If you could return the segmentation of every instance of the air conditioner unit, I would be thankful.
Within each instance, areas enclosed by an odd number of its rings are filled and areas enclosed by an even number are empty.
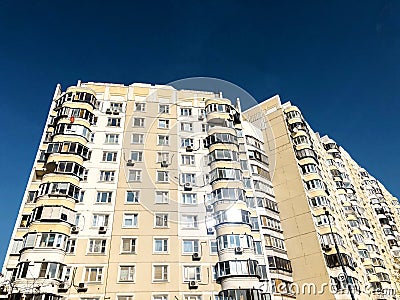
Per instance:
[[[75,226],[72,226],[71,229],[71,233],[77,234],[79,231],[79,227]]]
[[[104,226],[100,226],[99,229],[99,233],[101,234],[105,234],[107,230],[108,229]]]
[[[194,289],[198,288],[198,285],[196,281],[190,281],[189,283],[189,287],[190,289]]]
[[[193,147],[191,146],[187,146],[186,148],[186,152],[193,152]]]
[[[235,247],[235,252],[236,254],[240,254],[243,253],[243,247],[237,246],[239,247]]]
[[[330,251],[332,248],[331,249],[330,245],[326,244],[322,244],[322,246],[321,244],[322,250],[326,251]]]
[[[192,183],[188,182],[184,184],[184,189],[185,191],[189,191],[192,190],[193,186]]]
[[[83,282],[82,282],[78,284],[77,291],[79,292],[83,292],[87,291],[87,287],[85,283]]]
[[[134,166],[134,164],[133,160],[129,159],[126,164],[128,166]]]
[[[207,234],[211,235],[214,234],[215,230],[214,232],[214,228],[207,228]]]
[[[213,211],[213,205],[210,204],[206,206],[206,211],[210,212]]]
[[[203,115],[199,115],[198,118],[198,120],[204,120],[204,116]]]
[[[68,291],[68,287],[67,283],[60,283],[58,287],[58,292],[66,292]]]
[[[113,113],[115,115],[119,115],[119,111],[118,110],[114,110]]]
[[[1,286],[0,287],[0,295],[4,295],[8,294],[7,287],[8,286],[3,285]]]
[[[109,108],[107,109],[106,110],[106,114],[112,114],[111,109]]]
[[[192,259],[193,261],[197,261],[201,260],[201,256],[199,252],[196,252],[192,254]]]
[[[161,161],[161,167],[164,168],[168,167],[169,166],[168,162],[164,160],[165,161]]]

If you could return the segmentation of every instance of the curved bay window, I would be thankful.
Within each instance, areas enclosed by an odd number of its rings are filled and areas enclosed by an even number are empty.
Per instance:
[[[56,101],[56,109],[61,108],[62,104],[68,101],[77,102],[82,102],[90,104],[94,109],[96,105],[96,98],[93,94],[84,92],[78,92],[72,93],[74,92],[68,92],[63,95],[57,100]]]
[[[284,271],[290,273],[292,273],[292,268],[290,260],[274,256],[268,256],[269,269],[272,270],[279,270]]]
[[[36,195],[39,197],[44,195],[55,196],[61,196],[70,197],[76,200],[77,201],[79,201],[79,196],[80,188],[77,186],[71,183],[67,182],[47,182],[49,183],[44,183],[39,186],[38,194]]]
[[[57,115],[56,118],[69,117],[74,117],[83,119],[88,120],[92,125],[94,122],[94,117],[95,117],[93,113],[86,109],[77,108],[63,107],[57,111]]]
[[[242,180],[242,172],[240,169],[222,168],[216,168],[210,171],[210,183],[213,183],[214,181],[221,180]]]
[[[270,294],[264,293],[261,292],[261,290],[253,289],[227,289],[229,290],[224,290],[219,293],[218,295],[218,299],[221,300],[270,300],[271,298]]]
[[[245,210],[231,208],[226,211],[220,211],[216,213],[215,217],[217,225],[220,225],[226,223],[242,223],[250,225],[250,212]]]
[[[234,188],[218,188],[220,189],[213,190],[212,193],[212,200],[216,202],[217,201],[229,201],[227,202],[234,201],[243,201],[244,199],[245,194],[243,190],[242,189]]]
[[[60,249],[65,250],[67,239],[68,241],[68,236],[64,234],[60,233],[48,232],[49,233],[43,232],[39,233],[35,232],[32,232],[25,235],[23,244],[23,248],[31,248],[35,247],[44,248],[56,248]]]
[[[218,262],[215,267],[216,274],[217,278],[217,281],[220,281],[222,277],[237,276],[254,276],[261,277],[258,271],[258,261],[254,260],[234,260],[228,261]]]
[[[339,257],[337,253],[329,255],[324,254],[325,259],[326,263],[329,268],[340,267],[340,261]],[[353,260],[349,255],[344,253],[340,253],[343,264],[343,265],[348,267],[354,271],[355,269]]]
[[[233,249],[237,247],[249,248],[253,248],[254,241],[253,237],[249,235],[229,234],[227,235],[222,235],[217,237],[217,244],[218,250],[229,249]]]
[[[239,160],[239,153],[235,151],[233,151],[226,149],[217,149],[208,154],[208,162],[209,164],[215,161],[234,161],[238,162]]]
[[[90,129],[82,125],[76,124],[67,124],[61,123],[56,126],[54,134],[73,135],[77,135],[82,137],[88,140],[91,132]]]
[[[89,148],[85,146],[82,144],[75,142],[59,142],[55,143],[49,143],[46,152],[47,155],[54,153],[71,154],[77,155],[82,157],[85,161],[86,160],[90,159],[90,153]]]
[[[301,150],[296,150],[296,155],[297,159],[301,159],[309,157],[314,158],[316,160],[317,160],[317,156],[313,149],[303,149]]]
[[[206,113],[217,112],[226,113],[230,113],[231,111],[231,106],[227,104],[221,104],[211,103],[213,104],[208,104],[205,108]]]
[[[251,160],[255,160],[264,164],[268,166],[269,164],[268,157],[260,152],[256,150],[250,150],[248,151],[249,155],[249,159]]]
[[[220,143],[238,144],[238,140],[236,136],[228,133],[216,133],[206,137],[204,141],[205,145],[207,148],[212,145],[215,144]]]
[[[62,206],[51,206],[47,205],[45,206],[41,206],[37,207],[33,210],[28,223],[29,224],[35,221],[39,221],[60,222],[65,222],[70,224],[74,224],[76,215],[76,212],[66,207]]]
[[[296,117],[300,118],[301,116],[300,112],[295,110],[293,111],[291,111],[287,113],[286,114],[287,119],[291,119]]]
[[[74,162],[64,161],[60,161],[56,163],[56,168],[54,171],[54,173],[75,175],[81,179],[83,179],[82,178],[85,168],[79,164]]]

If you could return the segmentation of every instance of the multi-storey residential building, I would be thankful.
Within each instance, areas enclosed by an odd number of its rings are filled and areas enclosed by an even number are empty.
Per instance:
[[[399,242],[400,208],[399,202],[371,175],[356,163],[346,151],[327,136],[321,136],[312,130],[304,118],[300,110],[289,102],[282,104],[276,95],[244,113],[246,119],[262,130],[269,149],[265,149],[273,162],[273,184],[279,209],[288,255],[293,267],[293,279],[297,287],[303,288],[307,291],[310,285],[312,292],[300,292],[297,299],[353,299],[392,299],[400,290],[398,275]],[[319,292],[326,283],[330,283],[331,289],[326,288],[324,293]]]
[[[102,299],[131,300],[135,299],[166,300],[179,299],[186,300],[227,299],[259,300],[295,298],[289,287],[293,280],[291,264],[287,257],[280,216],[272,185],[266,143],[262,131],[247,121],[243,120],[239,102],[234,103],[213,92],[177,90],[169,86],[154,86],[146,84],[128,85],[78,82],[77,86],[70,87],[63,91],[59,85],[55,93],[3,267],[2,296],[17,300],[22,298],[39,300],[78,299],[98,300]]]

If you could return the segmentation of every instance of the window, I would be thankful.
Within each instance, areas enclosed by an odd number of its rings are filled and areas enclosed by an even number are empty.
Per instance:
[[[159,119],[158,124],[158,128],[163,129],[168,129],[170,124],[170,121],[167,119]]]
[[[98,203],[110,203],[112,198],[112,192],[110,191],[103,191],[101,192],[97,192],[97,196],[96,201]]]
[[[153,268],[153,281],[168,281],[168,266],[166,265],[154,265]]]
[[[103,142],[106,144],[118,144],[119,136],[119,134],[113,134],[109,133],[111,134],[106,134],[106,140]]]
[[[193,155],[182,155],[181,158],[181,164],[184,165],[194,165],[195,163],[195,156]]]
[[[204,124],[200,125],[202,126],[202,132],[207,132],[208,130],[208,124]]]
[[[66,253],[69,254],[73,254],[75,253],[76,245],[76,240],[74,239],[68,239],[66,245]]]
[[[305,183],[308,190],[317,189],[323,189],[324,187],[324,185],[322,181],[318,179],[313,180],[307,181]]]
[[[82,177],[82,181],[87,181],[88,177],[89,170],[87,169],[86,168],[83,172]]]
[[[145,110],[145,103],[135,103],[135,105],[134,110],[138,112],[144,112]]]
[[[141,151],[131,151],[130,155],[130,159],[135,162],[142,162],[143,160],[143,152]]]
[[[157,145],[165,145],[163,146],[169,145],[169,136],[165,135],[158,135],[157,138]]]
[[[218,250],[217,243],[217,241],[213,240],[215,241],[210,241],[210,252],[211,256],[213,254],[217,254]]]
[[[126,228],[131,228],[138,227],[138,214],[124,214],[123,219],[123,227]]]
[[[123,104],[121,103],[111,102],[110,104],[110,108],[112,112],[122,112],[122,110]]]
[[[168,227],[168,214],[164,214],[160,213],[161,214],[155,214],[155,227],[160,228],[164,228]]]
[[[144,134],[138,134],[134,133],[132,134],[131,143],[134,144],[143,144],[144,140]]]
[[[183,240],[183,253],[185,254],[189,254],[198,253],[199,251],[199,241],[197,240]]]
[[[259,254],[259,255],[263,254],[262,250],[262,246],[261,241],[254,241],[254,248],[255,254]]]
[[[197,229],[198,227],[198,222],[197,215],[184,215],[183,214],[182,219],[183,228],[188,229]]]
[[[105,151],[104,150],[103,155],[102,161],[105,162],[115,162],[117,158],[117,152],[113,152]]]
[[[152,298],[153,296],[153,300],[168,300],[168,295],[153,295]]]
[[[190,108],[181,108],[180,111],[180,115],[183,116],[191,116],[192,114],[192,109]]]
[[[190,132],[194,131],[193,130],[193,123],[181,123],[181,126],[180,127],[181,131]]]
[[[159,113],[164,113],[169,114],[170,110],[169,109],[169,105],[167,104],[159,104]]]
[[[196,184],[196,180],[195,175],[194,173],[182,173],[181,176],[181,182],[182,184],[189,183]]]
[[[94,253],[101,254],[105,254],[106,250],[106,240],[101,240],[98,239],[94,240],[89,240],[89,244],[88,253]]]
[[[127,191],[126,196],[126,202],[129,203],[139,203],[139,198],[140,192],[138,191]]]
[[[100,282],[102,281],[103,271],[103,267],[86,267],[85,277],[85,281],[88,282]]]
[[[14,241],[13,239],[12,246],[10,254],[18,254],[19,256],[20,252],[20,251],[23,247],[24,240],[23,242],[23,240],[19,240],[15,239]]]
[[[129,170],[128,175],[128,181],[136,182],[140,182],[141,180],[141,172],[143,171],[139,170]]]
[[[318,173],[318,169],[316,165],[314,164],[307,164],[302,166],[301,167],[302,173],[305,174],[314,173]]]
[[[154,241],[154,252],[157,253],[167,253],[168,251],[168,239],[166,238],[155,238]]]
[[[118,295],[117,298],[117,300],[134,300],[134,296],[132,295]],[[87,299],[82,299],[81,297],[81,300],[85,300]],[[94,299],[92,300],[96,300],[98,299]]]
[[[114,181],[115,175],[115,171],[100,171],[100,181],[106,181],[110,182]]]
[[[84,199],[85,191],[84,190],[80,190],[79,195],[79,200],[78,198],[79,203],[83,203]]]
[[[136,253],[136,238],[122,238],[122,247],[121,252],[127,254],[127,253],[132,254]]]
[[[134,282],[135,278],[135,266],[131,265],[129,266],[120,266],[119,273],[119,281],[124,282]]]
[[[91,134],[90,132],[89,138],[89,142],[93,143],[94,141],[95,135],[96,134],[92,132]]]
[[[201,267],[199,266],[184,266],[183,269],[184,282],[195,281],[201,281]]]
[[[157,171],[157,172],[156,176],[157,175],[156,179],[157,177],[157,182],[167,182],[169,181],[168,172],[169,171]]]
[[[157,204],[165,204],[169,202],[169,192],[167,191],[156,191],[156,195],[155,202]]]
[[[184,300],[202,300],[202,297],[199,295],[185,295],[184,298]],[[230,298],[226,297],[225,299],[235,299],[231,297]],[[219,296],[218,299],[220,299]]]
[[[193,193],[183,193],[182,196],[182,203],[184,204],[193,205],[197,204],[197,194]]]
[[[145,119],[143,118],[133,118],[133,126],[136,127],[144,127],[144,123]]]
[[[190,138],[182,138],[181,141],[181,147],[189,147],[187,146],[193,147],[194,145],[194,139]]]
[[[159,163],[164,161],[169,162],[169,152],[158,152],[157,155],[157,162]]]
[[[108,118],[107,125],[107,126],[112,127],[120,127],[121,123],[121,119],[119,118]]]
[[[104,226],[104,227],[108,226],[109,216],[108,214],[94,214],[92,218],[92,227],[99,227]]]

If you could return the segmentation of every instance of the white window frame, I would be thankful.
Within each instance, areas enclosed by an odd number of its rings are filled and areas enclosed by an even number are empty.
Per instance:
[[[143,151],[139,151],[135,150],[136,151],[131,151],[130,154],[130,159],[135,162],[143,162]]]
[[[138,102],[136,102],[134,106],[134,111],[137,112],[145,112],[146,110],[146,103]]]
[[[132,122],[132,126],[134,127],[141,128],[145,127],[145,118],[143,117],[134,117]]]
[[[155,204],[168,204],[169,202],[169,191],[164,191],[160,190],[155,192]],[[158,201],[157,199],[162,199],[162,201]]]
[[[182,215],[182,228],[185,229],[198,229],[199,222],[198,221],[198,216],[196,215]]]
[[[170,127],[170,120],[168,119],[159,119],[158,122],[158,128],[161,129],[169,129]]]
[[[158,112],[161,114],[163,113],[165,114],[169,114],[170,112],[170,105],[168,104],[159,104]],[[164,109],[161,108],[164,107]]]
[[[131,264],[127,265],[123,264],[124,265],[119,265],[118,272],[118,282],[121,283],[132,283],[136,281],[136,266],[135,264]],[[128,278],[124,280],[122,279],[121,278],[122,272],[122,268],[128,268]],[[132,271],[133,269],[133,273]]]
[[[123,217],[123,221],[122,226],[124,228],[138,228],[138,213],[124,213]],[[126,221],[127,221],[131,219],[132,221],[132,225],[126,225]]]
[[[161,170],[157,170],[156,173],[156,182],[159,183],[168,183],[169,181],[169,172],[167,171]]]
[[[126,190],[125,203],[128,204],[138,204],[140,201],[140,191],[138,190],[128,190],[127,192]],[[133,193],[132,194],[134,198],[134,201],[128,201],[128,197],[129,193]]]
[[[129,236],[122,236],[121,239],[121,246],[120,253],[123,254],[135,254],[137,253],[137,249],[138,245],[137,244],[138,240],[136,236],[135,237]],[[128,251],[124,251],[124,240],[129,240],[129,246],[130,250]],[[134,245],[132,245],[132,241],[134,241]]]
[[[141,182],[142,180],[142,170],[134,169],[130,169],[128,172],[128,181],[131,182]]]
[[[100,170],[100,176],[99,181],[104,182],[114,182],[115,176],[115,170]]]
[[[105,239],[89,239],[88,243],[87,254],[96,254],[105,255],[106,253],[107,244],[107,240]],[[99,251],[94,251],[97,250]]]
[[[200,282],[201,280],[201,266],[197,265],[196,266],[192,265],[188,266],[183,266],[183,273],[182,271],[183,277],[183,282],[188,282],[193,281]],[[194,277],[192,279],[191,274],[193,272]]]
[[[103,143],[108,144],[118,144],[119,142],[119,134],[114,134],[110,133],[110,134],[107,133],[105,137],[105,142]]]
[[[104,274],[104,267],[94,266],[86,266],[85,269],[84,278],[85,278],[84,282],[89,283],[102,283],[103,278]],[[91,270],[95,270],[96,268],[96,273],[95,275],[97,280],[93,281],[88,280],[90,279]]]
[[[159,282],[169,282],[169,274],[170,268],[168,264],[153,264],[152,267],[152,282],[156,283]],[[157,267],[161,267],[163,268],[162,273],[162,278],[160,279],[156,279],[155,276],[155,268]]]
[[[141,145],[144,144],[144,134],[136,133],[132,133],[131,138],[131,144]],[[137,137],[138,138],[138,142],[134,141],[134,137]]]
[[[168,228],[169,226],[169,214],[167,213],[155,213],[154,216],[154,228]],[[163,223],[160,225],[157,224],[159,219]]]
[[[169,135],[157,135],[157,145],[160,146],[169,146],[170,141],[169,139]],[[163,141],[162,143],[160,142]]]
[[[169,239],[166,237],[154,237],[153,240],[153,253],[156,254],[169,254]],[[157,250],[157,244],[158,242],[162,242],[161,243],[162,250]]]
[[[183,239],[182,242],[182,254],[185,255],[196,253],[198,253],[200,250],[200,243],[198,239]],[[191,250],[189,251],[185,251],[185,244],[191,244]]]
[[[96,203],[111,203],[112,199],[112,196],[113,192],[111,191],[97,191],[96,199]],[[102,201],[102,200],[106,200],[107,201]]]

